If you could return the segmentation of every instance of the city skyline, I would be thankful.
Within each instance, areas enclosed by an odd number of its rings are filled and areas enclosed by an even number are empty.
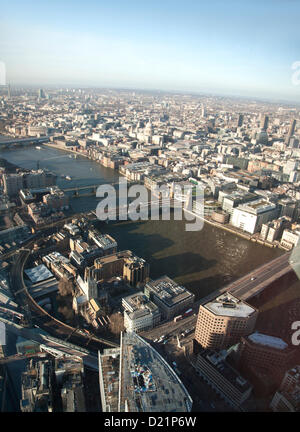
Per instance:
[[[300,1],[176,0],[124,1],[85,0],[0,2],[0,212],[0,412],[29,413],[96,412],[105,427],[199,426],[202,413],[300,412],[300,66],[298,24]]]
[[[5,340],[0,341],[0,380],[4,385],[0,391],[0,405],[4,412],[90,412],[115,413],[192,412],[299,412],[300,313],[299,284],[300,217],[300,107],[242,99],[122,90],[32,88],[28,90],[3,86],[0,90],[0,323],[5,323]],[[5,375],[16,360],[23,366],[6,381]],[[192,234],[188,228],[196,218],[202,222]],[[197,189],[203,191],[202,199],[198,199]]]
[[[66,2],[58,7],[58,3],[40,4],[34,1],[27,2],[26,7],[16,0],[2,6],[0,58],[6,65],[7,81],[10,85],[71,86],[103,87],[204,93],[299,101],[299,87],[292,82],[293,71],[292,66],[298,59],[299,36],[297,32],[297,13],[300,7],[297,2],[267,1],[262,4],[256,1],[246,4],[241,4],[235,0],[226,3],[216,0],[210,3],[189,1],[184,3],[165,1],[162,5],[153,0],[150,5],[141,5],[133,0],[125,5],[118,1],[113,6],[91,0],[82,5],[78,2]]]

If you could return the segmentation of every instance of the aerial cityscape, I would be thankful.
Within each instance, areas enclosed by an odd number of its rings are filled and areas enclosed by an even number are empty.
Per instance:
[[[187,2],[174,1],[143,6],[134,0],[109,6],[100,1],[77,2],[63,1],[58,13],[58,2],[22,4],[16,0],[3,6],[3,41],[0,46],[0,412],[71,412],[126,413],[127,424],[108,416],[109,426],[137,426],[138,420],[129,413],[172,413],[172,419],[160,417],[165,426],[196,426],[196,413],[300,412],[300,72],[300,62],[294,46],[300,37],[294,33],[300,14],[298,2],[265,2],[240,5],[237,1]],[[262,31],[261,13],[268,13],[268,33]],[[67,10],[72,20],[60,28]],[[240,17],[235,29],[223,30]],[[164,49],[170,53],[169,64],[163,56]],[[242,71],[257,60],[257,68]],[[251,34],[253,16],[258,26]],[[219,61],[219,73],[211,73]],[[212,61],[212,52],[222,56]],[[232,40],[240,34],[240,45]],[[267,44],[272,39],[278,50]]]

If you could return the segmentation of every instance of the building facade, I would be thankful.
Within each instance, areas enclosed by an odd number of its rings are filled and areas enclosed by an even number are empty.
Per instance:
[[[175,282],[167,276],[163,276],[163,277],[150,281],[145,285],[145,289],[144,291],[147,297],[155,303],[159,308],[164,319],[170,319],[186,309],[187,309],[193,305],[195,297],[195,295],[191,293],[182,286],[180,286]]]
[[[204,350],[198,354],[196,364],[196,371],[215,391],[223,399],[233,408],[240,409],[242,404],[248,399],[252,391],[252,387],[246,379],[245,379],[233,368],[224,360],[221,354],[208,350]]]
[[[227,293],[226,293],[205,304],[200,306],[198,316],[195,332],[195,341],[204,348],[217,350],[226,348],[239,342],[241,336],[249,334],[253,331],[257,318],[258,312],[255,308]]]
[[[267,202],[263,200],[258,200],[253,202],[246,205],[240,205],[236,208],[234,208],[232,213],[231,224],[235,227],[252,234],[260,230],[263,224],[274,219],[278,217],[279,211],[276,205]]]
[[[147,298],[143,292],[139,292],[130,296],[129,296],[122,299],[122,305],[124,309],[124,325],[127,331],[132,331],[137,332],[147,330],[152,328],[156,326],[160,322],[161,314],[157,305],[156,305]]]

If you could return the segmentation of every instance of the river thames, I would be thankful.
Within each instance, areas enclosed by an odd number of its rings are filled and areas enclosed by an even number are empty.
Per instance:
[[[155,278],[166,274],[195,293],[198,299],[229,282],[249,272],[264,263],[282,254],[282,250],[269,248],[252,242],[210,225],[205,224],[201,231],[189,232],[185,230],[186,221],[149,221],[135,222],[131,221],[116,223],[103,224],[102,230],[111,234],[118,242],[119,250],[130,249],[136,254],[150,262],[150,277]],[[67,187],[91,185],[105,182],[109,183],[118,181],[119,173],[81,156],[76,159],[69,153],[41,145],[41,151],[33,147],[1,151],[0,156],[23,168],[36,169],[38,160],[40,168],[45,168],[54,172],[58,175],[57,184],[61,187]],[[75,212],[84,212],[90,210],[95,210],[98,202],[96,197],[72,198],[71,204]],[[61,175],[70,175],[71,180],[64,179]]]

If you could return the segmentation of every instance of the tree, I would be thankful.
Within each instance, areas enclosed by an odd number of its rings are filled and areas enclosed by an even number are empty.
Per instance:
[[[59,282],[58,286],[59,290],[59,294],[62,296],[64,296],[71,295],[73,292],[74,286],[72,281],[64,280],[66,279],[61,279]]]
[[[112,334],[119,335],[125,329],[124,326],[124,319],[121,313],[115,313],[110,316],[110,325],[109,327]]]

